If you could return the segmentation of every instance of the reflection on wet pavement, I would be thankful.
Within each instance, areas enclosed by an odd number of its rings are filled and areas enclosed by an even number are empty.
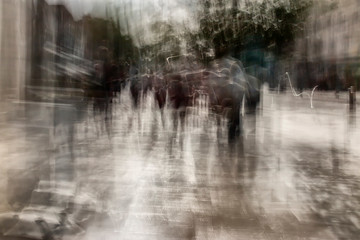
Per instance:
[[[34,227],[27,224],[27,228],[49,228],[53,218],[56,226],[58,213],[71,208],[66,225],[70,230],[61,235],[65,239],[357,239],[360,232],[360,195],[358,167],[359,151],[357,147],[360,132],[356,129],[357,121],[356,112],[348,112],[345,103],[314,101],[315,108],[311,109],[306,99],[295,98],[288,94],[265,93],[262,99],[262,106],[256,114],[244,115],[244,132],[236,141],[228,142],[225,119],[219,123],[203,102],[194,107],[188,109],[184,126],[172,123],[173,109],[165,107],[163,119],[151,95],[146,96],[137,109],[133,109],[128,88],[112,102],[112,116],[107,118],[101,113],[93,114],[91,107],[84,109],[85,117],[79,120],[75,118],[55,125],[55,129],[44,125],[35,127],[25,121],[2,123],[0,191],[4,193],[0,197],[1,219],[5,219],[9,211],[15,211],[20,218],[32,219],[42,216],[47,222]],[[5,236],[16,230],[16,226],[5,228],[10,224],[3,221],[0,225]],[[68,108],[55,110],[60,114],[72,114]]]

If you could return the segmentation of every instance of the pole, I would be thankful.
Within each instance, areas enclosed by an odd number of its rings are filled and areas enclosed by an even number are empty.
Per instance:
[[[354,87],[352,86],[350,86],[349,90],[348,88],[349,94],[349,105],[350,109],[354,109],[356,105],[356,92],[354,91]]]

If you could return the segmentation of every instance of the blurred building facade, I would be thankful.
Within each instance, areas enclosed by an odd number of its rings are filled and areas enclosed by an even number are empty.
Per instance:
[[[98,58],[97,53],[99,46],[104,45],[109,49],[109,53],[115,52],[117,57],[125,55],[125,48],[121,48],[121,43],[128,44],[130,42],[113,29],[119,30],[118,22],[107,19],[95,18],[91,16],[85,16],[75,19],[67,7],[60,2],[51,5],[47,0],[0,0],[0,57],[1,61],[0,68],[0,99],[28,99],[34,101],[52,101],[56,87],[75,88],[79,86],[84,76],[89,78],[94,65],[93,61]],[[112,43],[117,40],[118,45]]]
[[[26,0],[0,0],[0,59],[2,60],[0,66],[0,99],[5,99],[9,98],[14,99],[19,99],[23,98],[25,93],[24,91],[26,83],[26,79],[28,79],[30,75],[30,57],[31,35],[31,11],[33,2]]]
[[[29,94],[30,98],[44,97],[44,92],[49,93],[49,88],[55,90],[56,87],[74,87],[73,81],[77,78],[77,74],[83,70],[84,60],[86,53],[86,35],[83,21],[75,21],[71,14],[64,5],[49,5],[43,0],[38,0],[36,5],[33,10],[33,14],[32,49],[32,74],[29,85]],[[39,87],[46,87],[42,90],[38,91]]]
[[[359,20],[360,14],[360,1],[346,0],[344,1],[339,1],[337,7],[322,14],[315,10],[314,13],[309,20],[309,24],[307,29],[308,43],[309,41],[307,52],[309,60],[326,59],[346,60],[359,57],[360,51],[360,24]]]
[[[327,90],[330,89],[345,89],[353,85],[359,87],[360,67],[360,2],[356,0],[344,0],[340,1],[327,1],[315,4],[306,23],[304,36],[300,37],[297,42],[297,68],[298,85],[302,84],[306,87],[313,87],[318,84],[321,89]],[[336,72],[339,79],[338,83],[332,82],[330,78],[332,69],[336,69]]]
[[[93,52],[92,49],[86,48],[86,35],[85,31],[86,27],[85,20],[75,21],[64,5],[50,5],[44,0],[2,0],[0,3],[0,59],[2,59],[0,66],[0,99],[23,99],[28,98],[33,99],[39,92],[34,90],[34,87],[45,86],[49,87],[54,86],[59,82],[58,75],[65,75],[69,76],[74,72],[80,72],[79,65],[84,65],[83,59],[90,56]]]

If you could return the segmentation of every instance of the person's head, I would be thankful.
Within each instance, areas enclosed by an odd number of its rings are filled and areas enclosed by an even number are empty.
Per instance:
[[[59,215],[61,216],[59,216],[60,220],[59,218],[61,224],[64,224],[66,220],[67,216],[67,212],[66,211],[62,211]]]
[[[221,58],[229,53],[229,47],[225,40],[223,33],[224,32],[220,32],[216,34],[213,40],[214,49],[215,57],[216,59]]]
[[[108,60],[109,56],[109,51],[106,47],[100,46],[98,50],[99,60],[106,61]]]

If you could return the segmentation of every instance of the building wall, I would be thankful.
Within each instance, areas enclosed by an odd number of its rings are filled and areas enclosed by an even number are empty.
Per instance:
[[[31,28],[31,14],[32,1],[24,0],[0,0],[0,57],[1,61],[0,68],[0,99],[12,98],[15,99],[24,98],[24,93],[25,83],[28,76],[30,67],[29,54],[31,36],[29,32]]]
[[[295,60],[302,69],[298,67],[297,75],[305,76],[302,81],[306,81],[305,87],[313,87],[318,84],[323,89],[332,89],[344,90],[351,86],[356,85],[360,86],[360,76],[355,75],[360,72],[360,2],[357,0],[347,0],[329,1],[325,0],[320,3],[314,5],[306,24],[304,36],[299,36],[297,43],[297,52]],[[331,72],[335,67],[338,78],[338,84],[331,83],[330,76]],[[329,8],[331,2],[337,2],[336,7]],[[300,73],[305,71],[305,75]]]
[[[358,1],[350,0],[343,0],[338,2],[338,4],[336,8],[325,13],[321,13],[321,9],[315,9],[309,19],[305,36],[307,43],[307,55],[310,61],[319,59],[326,60],[334,59],[341,60],[359,57],[360,51],[360,5]]]

